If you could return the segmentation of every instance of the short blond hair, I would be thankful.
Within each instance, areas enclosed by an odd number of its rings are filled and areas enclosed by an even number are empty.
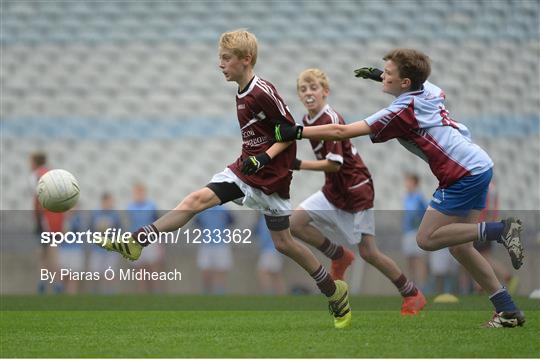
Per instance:
[[[310,68],[301,72],[297,80],[297,92],[299,89],[299,85],[302,80],[308,83],[318,83],[326,90],[330,90],[329,85],[329,80],[326,74],[322,70],[315,68]]]
[[[246,56],[251,55],[251,65],[254,67],[256,63],[258,50],[258,44],[255,35],[251,33],[244,29],[238,29],[232,31],[223,33],[219,40],[219,47],[225,49],[232,51],[234,55],[241,59],[245,58]]]

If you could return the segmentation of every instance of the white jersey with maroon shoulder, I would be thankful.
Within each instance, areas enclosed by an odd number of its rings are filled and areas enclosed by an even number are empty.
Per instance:
[[[374,189],[370,173],[351,141],[348,139],[341,141],[330,141],[310,140],[312,148],[318,160],[322,160],[327,159],[341,164],[340,170],[336,172],[325,172],[325,183],[322,189],[322,193],[335,207],[352,213],[372,208],[374,199]],[[330,124],[345,124],[344,118],[327,104],[321,110],[317,115],[311,118],[306,114],[303,119],[304,126],[312,126]]]
[[[445,94],[440,88],[426,81],[422,90],[408,92],[399,96],[387,107],[370,116],[365,120],[371,129],[371,138],[373,142],[383,142],[395,138],[410,151],[427,161],[433,173],[439,181],[439,187],[446,188],[464,176],[481,174],[493,167],[493,162],[486,152],[480,147],[472,142],[470,133],[466,126],[453,120],[444,106]]]

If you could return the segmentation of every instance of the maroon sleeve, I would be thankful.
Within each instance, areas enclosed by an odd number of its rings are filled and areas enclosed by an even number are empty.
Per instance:
[[[373,142],[384,142],[394,138],[405,137],[409,135],[411,129],[418,127],[414,115],[414,106],[412,102],[410,104],[394,106],[381,110],[367,118],[365,121],[370,126],[371,132],[370,137]]]

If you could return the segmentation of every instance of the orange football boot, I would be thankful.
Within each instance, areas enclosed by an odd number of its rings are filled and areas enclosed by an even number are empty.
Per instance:
[[[342,256],[336,260],[332,260],[331,269],[331,277],[335,280],[343,280],[346,269],[351,265],[355,258],[355,256],[353,252],[343,247],[344,252]]]
[[[405,297],[404,296],[401,311],[401,315],[416,315],[423,309],[427,302],[422,292],[418,289],[417,295]]]

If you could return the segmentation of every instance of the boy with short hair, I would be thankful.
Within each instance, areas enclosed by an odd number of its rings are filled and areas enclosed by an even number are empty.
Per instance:
[[[147,239],[149,235],[174,231],[183,226],[196,214],[206,209],[231,201],[237,202],[264,213],[267,226],[277,250],[291,258],[312,276],[320,290],[327,296],[336,328],[343,328],[350,325],[352,315],[350,309],[347,284],[342,281],[335,281],[306,246],[292,238],[289,228],[289,219],[291,208],[289,197],[289,189],[292,176],[290,169],[296,155],[296,143],[276,143],[273,138],[274,124],[281,123],[294,124],[294,120],[287,107],[273,85],[255,75],[253,69],[257,59],[257,40],[254,35],[244,30],[237,30],[221,34],[219,42],[219,67],[227,81],[237,82],[236,108],[243,141],[241,156],[224,170],[213,177],[208,185],[184,198],[174,210],[169,212],[152,224],[145,226],[133,233],[130,244],[116,244],[106,240],[103,245],[107,249],[119,252],[130,259],[137,259],[143,247],[148,245]]]
[[[341,239],[357,246],[361,257],[384,274],[397,288],[403,298],[401,315],[415,315],[425,306],[426,301],[422,293],[413,282],[407,279],[395,261],[379,250],[375,241],[375,223],[373,206],[374,196],[374,189],[371,175],[351,141],[347,139],[340,141],[310,141],[317,160],[313,161],[296,159],[293,170],[302,170],[325,171],[325,183],[322,189],[303,201],[291,216],[291,232],[296,237],[318,249],[326,256],[332,260],[332,275],[334,279],[343,279],[345,270],[354,261],[354,253],[333,241]],[[306,127],[327,124],[345,124],[343,117],[327,104],[327,98],[330,92],[329,82],[325,73],[319,69],[307,69],[300,74],[297,81],[298,96],[308,112],[303,118],[303,122]]]
[[[383,81],[383,91],[397,97],[390,106],[377,112],[364,120],[347,125],[336,124],[308,127],[298,125],[276,124],[275,136],[278,141],[288,141],[301,138],[331,140],[341,140],[369,134],[373,142],[383,142],[395,138],[406,148],[426,161],[439,181],[439,185],[422,220],[416,239],[422,250],[433,251],[448,247],[453,256],[469,271],[474,279],[488,292],[495,309],[494,317],[486,323],[486,327],[514,327],[523,325],[525,318],[523,313],[517,308],[509,294],[496,277],[491,266],[472,246],[472,241],[496,241],[503,244],[508,251],[515,269],[521,267],[523,260],[523,248],[520,237],[522,226],[520,219],[508,218],[498,222],[478,222],[481,209],[485,207],[487,191],[492,175],[493,162],[484,150],[472,142],[468,129],[451,118],[444,105],[445,95],[441,89],[427,81],[431,71],[430,59],[424,54],[414,49],[394,49],[384,56],[385,63],[384,72],[369,67],[356,70],[356,76]]]

